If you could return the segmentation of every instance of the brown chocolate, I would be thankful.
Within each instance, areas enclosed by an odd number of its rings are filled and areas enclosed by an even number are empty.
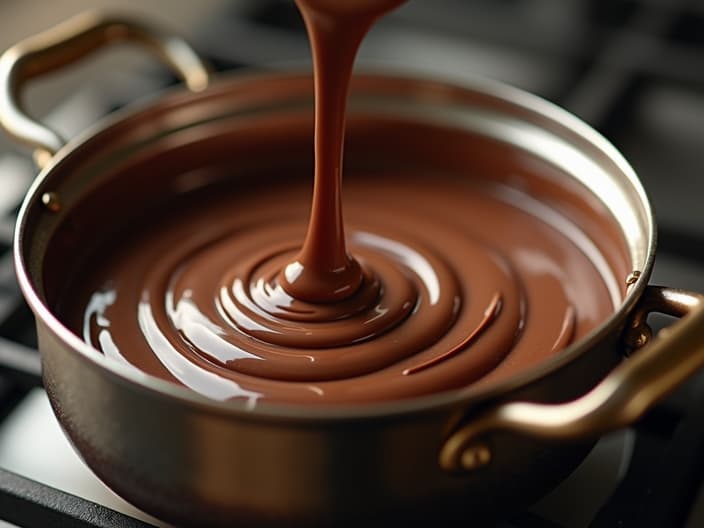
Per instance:
[[[382,315],[402,289],[418,297],[397,321],[341,344],[336,341],[344,332],[360,332],[365,311],[335,320],[336,303],[319,307],[328,321],[299,309],[286,317],[275,317],[257,304],[257,290],[268,287],[259,277],[276,276],[275,272],[257,274],[273,251],[284,263],[304,234],[310,193],[304,175],[228,194],[215,190],[188,204],[176,202],[160,221],[124,234],[121,241],[103,255],[88,288],[94,290],[84,315],[83,336],[108,355],[157,376],[178,381],[212,398],[223,399],[239,397],[291,402],[355,402],[403,398],[466,386],[503,368],[515,373],[546,359],[593,328],[614,310],[613,296],[602,277],[612,271],[599,268],[579,246],[559,231],[579,229],[550,209],[555,218],[546,217],[547,206],[499,185],[480,185],[451,176],[394,173],[352,174],[346,179],[345,202],[350,251],[380,278],[382,291],[372,312]],[[241,291],[250,319],[238,320],[232,304],[237,302],[238,287]],[[299,339],[298,346],[282,346],[279,339]],[[282,321],[287,321],[292,333],[284,333]],[[240,283],[231,277],[250,279]]]
[[[376,18],[401,4],[404,0],[367,0],[348,2],[332,0],[296,0],[305,21],[312,49],[315,77],[315,173],[311,215],[303,246],[295,259],[284,267],[278,281],[282,288],[295,298],[316,303],[334,302],[352,297],[362,285],[365,274],[356,260],[346,252],[346,248],[342,210],[342,167],[346,104],[355,55],[364,36]]]
[[[358,44],[375,19],[401,1],[336,2],[332,0],[298,0],[312,41],[316,69],[315,182],[310,215],[305,207],[312,199],[305,174],[291,174],[263,183],[239,186],[234,194],[217,189],[176,200],[150,223],[126,230],[97,259],[95,270],[81,288],[83,293],[61,310],[84,339],[108,356],[154,375],[179,382],[213,399],[267,400],[296,403],[359,402],[406,398],[466,386],[478,380],[513,374],[552,356],[596,326],[613,311],[621,293],[606,285],[618,284],[599,251],[573,222],[558,210],[502,183],[503,171],[476,182],[439,171],[357,170],[345,176],[345,233],[342,210],[342,151],[349,76]],[[424,141],[442,141],[440,132],[424,136]],[[437,166],[445,155],[438,144]],[[385,149],[383,142],[368,147]]]

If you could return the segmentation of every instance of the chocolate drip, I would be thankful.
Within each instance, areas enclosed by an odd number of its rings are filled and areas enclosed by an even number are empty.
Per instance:
[[[342,170],[345,116],[349,84],[356,52],[363,38],[376,18],[403,2],[399,0],[368,0],[349,2],[330,0],[296,0],[305,22],[311,44],[314,63],[315,87],[315,181],[310,220],[303,247],[294,260],[285,266],[278,279],[283,289],[294,298],[314,303],[337,302],[355,295],[366,275],[354,257],[349,255],[346,248],[342,208]]]

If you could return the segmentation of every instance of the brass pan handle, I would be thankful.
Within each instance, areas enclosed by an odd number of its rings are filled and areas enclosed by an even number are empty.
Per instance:
[[[473,470],[488,464],[492,457],[490,447],[484,440],[488,433],[499,430],[550,440],[582,439],[596,436],[628,425],[636,421],[655,403],[668,394],[704,365],[704,296],[670,288],[648,286],[631,316],[624,336],[627,346],[638,347],[649,341],[650,331],[646,323],[647,314],[656,311],[684,319],[661,331],[657,338],[609,373],[594,389],[576,400],[562,404],[542,404],[523,402],[502,403],[472,419],[449,436],[440,451],[439,462],[442,468],[449,471]]]
[[[41,167],[65,144],[65,140],[55,131],[28,116],[21,105],[21,91],[26,81],[61,68],[76,61],[109,44],[116,42],[136,42],[151,50],[173,69],[192,91],[200,91],[206,88],[209,80],[209,69],[188,44],[178,36],[127,18],[95,12],[88,12],[79,15],[49,30],[24,40],[7,50],[0,58],[0,125],[18,140],[36,148],[35,159]]]

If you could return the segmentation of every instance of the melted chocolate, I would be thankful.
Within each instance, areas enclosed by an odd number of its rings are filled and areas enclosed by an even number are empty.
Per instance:
[[[188,203],[174,203],[162,220],[124,235],[119,244],[101,256],[99,270],[87,288],[94,290],[83,316],[83,337],[107,355],[165,379],[172,379],[215,399],[243,398],[295,402],[353,402],[403,398],[466,386],[507,365],[513,373],[551,356],[593,328],[614,309],[613,297],[602,277],[612,272],[599,266],[598,251],[585,242],[575,242],[562,233],[580,229],[545,205],[500,185],[475,185],[450,176],[384,173],[348,175],[345,194],[349,247],[365,268],[372,269],[382,285],[371,310],[344,313],[352,304],[310,305],[310,311],[278,302],[274,294],[267,296],[267,278],[276,277],[276,261],[285,263],[306,231],[306,201],[311,197],[303,175],[230,193],[215,189]],[[278,312],[269,305],[260,306],[260,299],[272,300]],[[400,310],[400,317],[384,319],[393,310]]]
[[[347,237],[343,224],[341,184],[346,97],[355,51],[372,22],[401,1],[338,2],[323,0],[298,0],[311,38],[316,72],[315,179],[310,215],[304,206],[312,200],[303,176],[240,188],[235,195],[219,190],[173,203],[160,220],[128,232],[100,257],[99,267],[84,287],[83,303],[65,309],[85,340],[110,357],[157,376],[177,381],[213,399],[273,400],[298,403],[375,401],[416,396],[465,386],[484,378],[517,371],[550,357],[586,333],[613,311],[619,292],[609,290],[603,278],[613,273],[578,227],[550,207],[498,183],[471,184],[439,173],[355,172],[345,188]]]
[[[285,266],[277,280],[282,288],[294,298],[315,303],[337,302],[354,296],[364,283],[376,282],[374,289],[378,292],[378,282],[369,271],[364,271],[356,260],[347,253],[342,210],[342,167],[346,104],[355,56],[360,43],[376,18],[401,4],[404,0],[366,0],[342,3],[334,0],[296,0],[305,22],[312,48],[315,78],[315,182],[310,221],[303,246],[295,259]],[[368,296],[356,296],[359,308],[372,306],[369,302],[361,304]]]

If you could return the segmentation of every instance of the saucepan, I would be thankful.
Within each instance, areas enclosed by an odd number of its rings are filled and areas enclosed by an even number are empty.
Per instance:
[[[14,244],[16,267],[21,289],[36,317],[44,385],[64,431],[89,467],[114,491],[147,512],[176,524],[195,525],[352,522],[368,519],[467,518],[475,520],[525,506],[550,489],[578,465],[600,435],[633,422],[704,364],[704,313],[701,295],[648,284],[655,254],[655,226],[650,204],[633,170],[611,144],[575,117],[536,97],[498,83],[477,79],[455,83],[414,75],[372,73],[356,76],[350,96],[348,164],[371,163],[362,153],[381,140],[377,128],[361,126],[359,116],[445,131],[448,164],[477,166],[503,159],[549,174],[558,189],[577,189],[589,199],[571,202],[564,214],[573,214],[609,258],[622,283],[618,308],[600,326],[559,354],[516,374],[424,397],[372,404],[314,406],[217,402],[109,359],[85,343],[63,323],[55,309],[64,276],[98,236],[108,236],[117,218],[149,207],[177,188],[169,183],[174,174],[230,159],[234,151],[244,169],[262,152],[255,144],[238,150],[233,140],[260,122],[290,124],[290,115],[312,115],[313,90],[310,73],[239,73],[213,81],[206,66],[181,39],[136,20],[90,13],[12,47],[0,60],[0,122],[13,137],[32,146],[41,170],[20,210]],[[138,41],[166,61],[187,84],[115,113],[69,142],[25,113],[19,100],[26,81],[67,65],[110,42]],[[431,141],[390,145],[385,163],[421,163]],[[653,337],[645,319],[653,311],[682,318]],[[507,170],[507,182],[530,187],[532,181]],[[282,162],[310,163],[308,152],[294,159]],[[604,217],[617,229],[605,229]]]

